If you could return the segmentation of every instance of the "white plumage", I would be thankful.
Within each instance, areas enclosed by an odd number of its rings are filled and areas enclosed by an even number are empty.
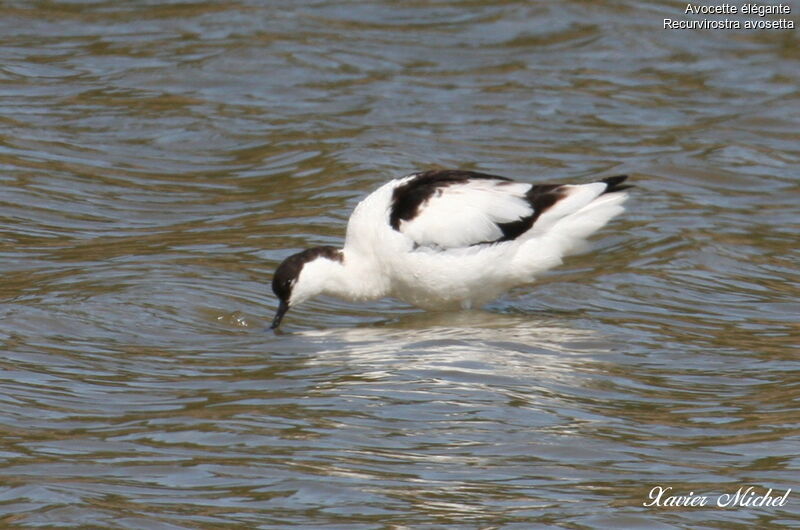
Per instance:
[[[579,249],[584,240],[623,210],[625,176],[611,177],[599,182],[574,185],[520,183],[498,176],[459,170],[433,170],[414,174],[388,182],[359,203],[350,217],[343,249],[316,247],[288,257],[278,268],[273,279],[273,289],[281,302],[272,327],[276,328],[287,310],[316,295],[327,294],[351,300],[366,300],[392,296],[426,309],[470,308],[479,306],[497,297],[512,287],[532,282],[538,274],[560,264],[563,257]]]
[[[435,193],[425,204],[416,217],[412,220],[400,222],[400,231],[420,246],[437,246],[443,248],[463,247],[482,242],[495,240],[503,236],[498,224],[511,222],[531,214],[531,208],[523,196],[532,185],[485,179],[468,181],[437,189]]]

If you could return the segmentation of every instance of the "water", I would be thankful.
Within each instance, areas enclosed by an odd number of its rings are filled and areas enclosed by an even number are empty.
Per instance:
[[[100,2],[4,2],[0,22],[0,398],[0,522],[7,527],[209,528],[581,528],[792,527],[800,522],[800,417],[798,229],[800,225],[800,58],[796,31],[665,31],[662,18],[690,18],[672,2],[269,2]],[[359,305],[323,298],[289,313],[282,336],[264,332],[276,305],[267,282],[280,259],[305,246],[341,243],[347,216],[360,198],[389,178],[436,166],[481,170],[536,181],[581,181],[628,172],[637,186],[627,212],[593,238],[593,252],[573,258],[534,287],[516,290],[480,312],[428,314],[391,300]],[[715,508],[716,498],[748,486],[790,494],[784,506]],[[710,498],[706,507],[644,507],[652,487]]]

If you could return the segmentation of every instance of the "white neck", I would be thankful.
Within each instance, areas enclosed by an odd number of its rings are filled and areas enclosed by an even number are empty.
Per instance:
[[[293,290],[293,303],[300,303],[307,299],[320,294],[325,294],[352,301],[362,301],[380,298],[386,295],[389,290],[389,284],[386,278],[381,274],[375,261],[360,254],[344,250],[342,262],[324,258],[319,258],[305,264],[297,283]]]

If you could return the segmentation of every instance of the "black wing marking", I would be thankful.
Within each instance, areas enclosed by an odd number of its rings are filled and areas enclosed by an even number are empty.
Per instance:
[[[562,198],[564,197],[564,187],[560,184],[542,184],[533,186],[526,194],[525,198],[530,205],[533,214],[508,223],[500,223],[497,225],[501,230],[503,235],[500,239],[488,243],[507,241],[515,239],[530,229],[541,214],[546,211]]]
[[[622,191],[633,187],[633,185],[621,185],[628,177],[628,175],[619,175],[601,179],[601,181],[607,184],[607,188],[603,193],[610,193]]]
[[[540,217],[560,201],[578,192],[582,185],[548,184],[531,185],[517,182],[501,176],[462,170],[431,170],[411,175],[409,179],[394,190],[390,207],[389,222],[393,229],[404,233],[415,241],[415,246],[430,246],[440,248],[454,248],[497,243],[514,240],[529,231]],[[475,202],[468,199],[470,191],[470,181],[490,181],[488,188],[471,188],[478,194],[487,193],[487,210],[481,212],[475,210]],[[498,210],[497,195],[492,200],[488,197],[506,186],[515,186],[508,189],[508,208],[518,212],[519,218],[513,219],[508,211]],[[600,180],[607,186],[603,193],[612,193],[627,189],[632,186],[622,185],[628,176],[620,175]],[[455,202],[446,202],[451,188],[465,194],[464,210],[458,208],[459,195],[451,196]],[[447,230],[448,222],[454,230]]]
[[[419,212],[420,206],[433,196],[441,188],[475,179],[485,179],[512,182],[509,178],[500,176],[470,171],[458,170],[430,170],[414,174],[412,179],[398,187],[393,192],[390,214],[390,224],[394,230],[400,230],[400,221],[409,221],[415,218]]]
[[[503,237],[497,241],[513,240],[529,230],[541,215],[560,200],[565,197],[567,188],[561,184],[544,184],[533,186],[525,196],[533,210],[533,214],[514,222],[498,224],[503,233]],[[600,179],[607,187],[603,194],[622,191],[634,187],[631,185],[621,185],[628,178],[627,174]]]

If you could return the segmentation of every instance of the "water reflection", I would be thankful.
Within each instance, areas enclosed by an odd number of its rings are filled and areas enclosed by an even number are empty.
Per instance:
[[[515,379],[564,379],[574,371],[571,344],[583,349],[592,344],[602,351],[602,343],[595,338],[596,333],[559,326],[550,321],[478,311],[452,313],[428,313],[412,314],[381,324],[354,328],[301,331],[284,340],[307,342],[306,350],[316,352],[307,362],[318,364],[347,365],[350,371],[364,374],[377,373],[391,374],[406,373],[410,379],[435,380],[446,384],[491,387],[495,384],[515,385]]]

